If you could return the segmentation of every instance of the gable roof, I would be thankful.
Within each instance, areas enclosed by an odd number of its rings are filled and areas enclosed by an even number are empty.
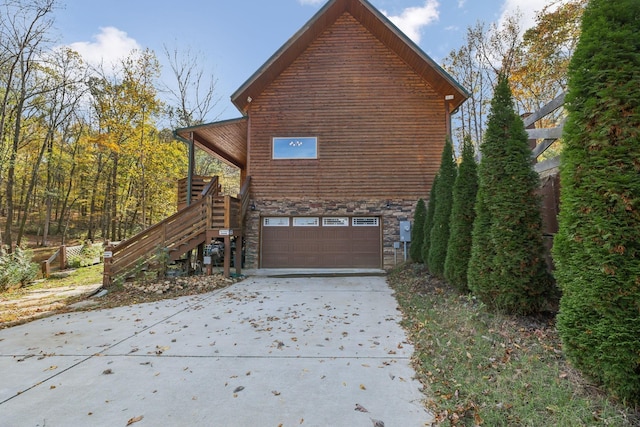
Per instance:
[[[469,93],[379,11],[366,0],[331,0],[322,8],[286,43],[231,96],[232,103],[245,115],[251,100],[259,95],[318,37],[344,13],[349,13],[382,43],[395,53],[438,92],[444,97],[453,95],[453,99],[449,99],[449,112],[454,111],[469,97]]]

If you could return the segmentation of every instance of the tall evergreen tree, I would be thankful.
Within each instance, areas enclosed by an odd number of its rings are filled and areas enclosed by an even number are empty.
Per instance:
[[[475,215],[474,209],[478,184],[477,173],[477,165],[475,161],[472,140],[468,136],[463,143],[461,161],[453,189],[453,197],[450,221],[450,233],[444,270],[444,278],[461,292],[468,292],[467,275],[468,265],[471,254],[472,232]]]
[[[422,247],[422,259],[425,264],[428,260],[430,245],[431,229],[433,225],[433,222],[436,204],[436,194],[438,182],[438,176],[436,175],[433,180],[431,190],[430,190],[427,208],[427,212],[425,220],[423,240]]]
[[[636,405],[640,403],[640,4],[637,0],[591,0],[583,16],[581,37],[569,68],[569,88],[566,100],[568,117],[564,130],[564,149],[561,162],[561,206],[559,226],[553,249],[557,280],[562,293],[557,325],[567,355],[577,367],[604,384],[620,398]]]
[[[544,306],[551,292],[552,284],[546,268],[541,226],[540,203],[536,191],[539,185],[539,177],[531,166],[531,151],[528,145],[528,137],[522,120],[515,112],[507,77],[500,76],[494,93],[484,141],[481,147],[482,157],[479,169],[479,184],[478,195],[481,209],[486,209],[488,214],[477,212],[482,226],[488,225],[488,230],[478,231],[478,240],[473,242],[472,256],[486,258],[487,265],[480,266],[477,262],[471,264],[481,271],[474,271],[474,277],[469,276],[469,286],[488,306],[509,312],[526,313],[538,311]]]
[[[411,232],[410,257],[412,261],[419,263],[423,263],[422,254],[422,245],[424,238],[424,229],[426,217],[426,206],[424,201],[421,197],[417,203],[414,215],[414,223]]]
[[[433,225],[431,229],[430,246],[427,262],[430,273],[443,279],[444,275],[444,268],[450,231],[450,224],[449,224],[451,212],[453,187],[457,176],[457,167],[453,155],[453,149],[451,140],[447,138],[443,149],[438,177],[438,184],[435,195],[436,203],[433,220]]]
[[[474,207],[475,217],[472,229],[472,243],[467,273],[467,284],[471,292],[477,295],[482,295],[484,291],[492,289],[491,274],[493,267],[492,263],[495,255],[495,248],[490,238],[491,218],[486,195],[479,185]],[[483,165],[482,161],[477,169],[481,169]]]

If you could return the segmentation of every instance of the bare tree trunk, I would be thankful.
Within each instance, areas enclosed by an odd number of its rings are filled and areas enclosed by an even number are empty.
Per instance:
[[[111,234],[110,239],[115,242],[117,235],[117,185],[118,165],[119,155],[116,153],[114,153],[114,159],[112,172],[111,179],[111,192],[110,196],[111,204],[110,208],[111,210]]]
[[[69,178],[68,183],[58,218],[57,233],[60,233],[62,230],[62,225],[67,207],[71,191],[73,187],[73,179],[77,165],[75,158],[77,151],[77,140],[76,142],[76,146],[74,149],[72,157],[72,165],[69,174]],[[71,207],[69,205],[69,210]]]
[[[26,192],[25,199],[23,206],[23,214],[20,223],[17,239],[17,244],[20,245],[23,234],[30,206],[30,203],[37,180],[40,165],[41,165],[44,154],[49,144],[49,140],[53,137],[48,133],[42,146],[39,152],[38,157],[33,167],[28,188]]]
[[[98,192],[98,185],[100,178],[102,170],[101,163],[101,156],[100,154],[98,162],[99,166],[91,188],[91,197],[89,213],[89,223],[87,235],[87,240],[94,240],[95,238],[96,201]]]
[[[12,227],[14,219],[14,194],[15,172],[15,163],[16,163],[21,131],[21,127],[22,111],[24,107],[24,97],[21,96],[17,108],[16,119],[10,157],[6,185],[7,211],[7,217],[5,227],[4,243],[11,252],[13,245],[12,234]]]

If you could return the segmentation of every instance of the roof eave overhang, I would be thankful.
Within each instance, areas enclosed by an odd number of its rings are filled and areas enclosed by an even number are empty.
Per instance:
[[[175,138],[188,144],[192,142],[198,147],[217,158],[230,165],[245,170],[247,163],[247,117],[242,117],[223,121],[215,122],[177,129],[173,133]]]

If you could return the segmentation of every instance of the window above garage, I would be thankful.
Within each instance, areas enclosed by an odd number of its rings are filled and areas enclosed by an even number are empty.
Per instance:
[[[293,137],[289,138],[281,137],[274,137],[272,145],[272,159],[317,159],[317,137]]]

